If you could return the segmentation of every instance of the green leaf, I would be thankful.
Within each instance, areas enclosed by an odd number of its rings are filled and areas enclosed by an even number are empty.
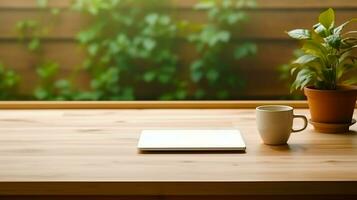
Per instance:
[[[156,73],[152,71],[147,71],[149,72],[144,73],[143,78],[145,82],[151,82],[155,79],[156,75]]]
[[[326,30],[321,24],[318,24],[314,25],[313,29],[315,30],[311,31],[311,39],[313,40],[321,43],[324,42],[324,37],[326,37]]]
[[[333,31],[334,34],[339,34],[337,35],[341,34],[342,31],[344,27],[351,23],[352,22],[357,22],[357,18],[354,18],[350,20],[335,28]]]
[[[160,72],[158,79],[158,80],[161,82],[159,83],[166,84],[170,81],[171,77],[169,74],[161,73]]]
[[[338,61],[341,66],[347,63],[350,63],[352,61],[353,64],[356,64],[357,58],[356,56],[351,55],[351,52],[347,52],[341,55],[340,56]]]
[[[238,59],[242,59],[242,58],[256,54],[257,50],[257,46],[253,43],[247,42],[248,43],[244,43],[235,48],[234,53],[234,58],[238,60]]]
[[[222,3],[222,7],[224,8],[228,8],[232,7],[232,3],[234,3],[230,0],[223,0]]]
[[[94,16],[98,14],[100,9],[100,8],[94,5],[92,5],[88,7],[88,12],[92,15]]]
[[[51,11],[51,14],[55,16],[60,14],[61,10],[58,8],[53,8],[49,11]]]
[[[76,37],[79,41],[79,42],[84,44],[88,43],[93,40],[97,38],[105,26],[105,22],[101,21],[99,21],[93,25],[89,28],[85,30],[79,32],[76,36]]]
[[[337,66],[337,65],[339,61],[339,56],[335,55],[329,55],[327,56],[328,60],[328,63],[333,66]]]
[[[160,16],[159,20],[160,24],[166,26],[170,24],[171,20],[169,16],[165,15],[161,16]]]
[[[5,74],[4,75],[3,79],[4,83],[3,83],[5,87],[10,88],[14,87],[18,84],[20,77],[13,71],[7,70]],[[0,75],[1,77],[1,73]]]
[[[342,82],[343,84],[350,85],[357,84],[357,77],[353,77],[353,78],[348,79]]]
[[[178,90],[175,95],[177,99],[181,100],[186,98],[187,94],[188,93],[184,90]]]
[[[290,75],[294,75],[297,69],[298,71],[299,67],[293,67],[292,69],[291,67],[290,73]],[[290,67],[289,65],[286,66]]]
[[[35,39],[32,39],[28,45],[28,49],[31,51],[35,51],[39,49],[40,48],[40,44],[41,44],[39,39],[37,38],[33,38]]]
[[[316,80],[316,72],[313,71],[308,68],[305,68],[300,71],[299,71],[293,84],[292,84],[290,92],[291,92],[294,90],[300,89],[301,90],[306,86],[312,83]]]
[[[216,82],[219,77],[219,75],[218,71],[214,69],[210,69],[207,73],[206,76],[207,80],[212,83]]]
[[[98,53],[99,47],[97,43],[94,43],[88,46],[88,51],[89,55],[93,56],[97,54]]]
[[[221,31],[215,36],[217,37],[217,41],[228,42],[230,39],[231,35],[229,31]]]
[[[257,2],[254,0],[237,0],[236,3],[235,7],[240,9],[245,8],[255,8],[257,6]]]
[[[202,71],[194,70],[196,71],[192,71],[191,74],[191,78],[193,82],[197,83],[201,80],[203,76],[203,72]]]
[[[246,14],[242,12],[236,12],[238,13],[233,13],[227,16],[227,20],[228,24],[233,25],[238,22],[238,21],[243,20],[246,18]]]
[[[327,67],[322,69],[319,71],[319,78],[320,79],[316,80],[320,82],[315,82],[315,87],[317,83],[318,84],[317,89],[327,89],[329,90],[334,89],[332,90],[336,89],[337,80],[336,77],[336,72],[335,68],[331,67]]]
[[[55,87],[61,89],[65,89],[70,88],[71,84],[68,80],[62,79],[55,82]]]
[[[147,15],[145,19],[148,24],[152,25],[156,24],[157,20],[158,22],[159,16],[157,13],[153,13],[148,15]]]
[[[341,40],[340,48],[343,49],[348,49],[356,45],[357,45],[357,38],[349,37],[345,38]]]
[[[293,64],[306,64],[316,60],[317,59],[319,58],[313,55],[308,55],[310,54],[301,56],[294,61]]]
[[[341,37],[339,35],[335,34],[334,34],[332,35],[331,35],[325,38],[326,42],[332,47],[338,50],[340,49],[341,43]]]
[[[204,1],[200,2],[194,6],[195,9],[200,10],[205,10],[213,8],[217,5],[216,4],[214,1]]]
[[[328,34],[328,32],[326,28],[320,23],[316,24],[313,26],[313,28],[315,33],[321,37],[326,37]]]
[[[143,44],[146,50],[147,49],[149,51],[153,50],[154,49],[156,45],[156,41],[150,38],[148,38],[144,40],[143,43]]]
[[[193,72],[194,71],[198,70],[203,67],[203,63],[204,64],[202,60],[200,59],[201,60],[197,60],[193,62],[190,66],[190,68]]]
[[[357,65],[356,64],[352,64],[346,63],[348,64],[343,64],[343,65],[338,67],[337,69],[336,67],[337,73],[337,79],[339,79],[348,71],[352,69],[356,69]]]
[[[39,77],[43,79],[47,79],[51,78],[57,74],[59,67],[58,63],[52,62],[48,61],[50,62],[45,62],[40,64],[36,69],[36,72]]]
[[[333,9],[331,8],[329,8],[329,9],[320,14],[319,19],[319,23],[320,23],[328,30],[334,26],[335,18],[335,14]]]
[[[36,88],[34,92],[34,95],[36,99],[43,100],[48,98],[49,94],[47,90],[41,87],[37,88]]]
[[[286,33],[290,36],[290,37],[296,39],[300,40],[311,39],[311,32],[309,30],[303,29],[294,29],[296,30],[292,30]]]
[[[47,7],[48,3],[48,0],[37,0],[37,4],[40,8],[44,8]]]
[[[315,41],[309,40],[307,41],[305,41],[303,45],[302,50],[307,54],[313,55],[321,58],[326,59],[327,51],[325,47],[321,44]]]

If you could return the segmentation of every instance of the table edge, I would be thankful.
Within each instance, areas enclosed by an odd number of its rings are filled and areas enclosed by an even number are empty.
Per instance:
[[[279,100],[277,101],[0,101],[0,109],[245,109],[254,108],[261,105],[289,105],[295,108],[308,108],[307,101],[283,101]]]
[[[143,182],[139,181],[121,182],[0,182],[0,196],[3,195],[165,195],[169,196],[180,195],[357,195],[356,184],[357,186],[357,180],[355,181],[270,181],[248,182],[180,182],[171,181],[169,182]]]

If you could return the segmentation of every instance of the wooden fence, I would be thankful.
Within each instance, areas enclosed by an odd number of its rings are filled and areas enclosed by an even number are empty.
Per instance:
[[[357,0],[258,0],[258,8],[247,11],[250,17],[249,23],[245,25],[244,30],[238,39],[248,39],[254,41],[258,44],[258,55],[252,58],[239,63],[240,68],[247,80],[247,85],[243,95],[249,98],[270,98],[280,96],[288,95],[289,91],[284,84],[279,78],[277,67],[282,64],[287,63],[292,57],[292,52],[297,46],[296,41],[290,40],[283,31],[300,27],[305,28],[309,28],[316,22],[318,14],[324,9],[331,7],[335,8],[337,13],[338,23],[353,17],[357,17]],[[26,92],[36,84],[34,68],[38,58],[29,52],[18,42],[15,26],[17,21],[27,19],[37,19],[45,21],[49,19],[44,15],[38,15],[39,10],[36,6],[36,0],[5,0],[0,2],[0,61],[9,66],[17,70],[23,77],[21,90]],[[53,59],[59,62],[61,66],[61,74],[65,75],[70,73],[74,67],[80,64],[84,55],[80,47],[75,43],[74,36],[81,28],[85,21],[81,15],[66,9],[68,7],[70,0],[49,0],[51,6],[65,9],[60,16],[59,22],[44,39],[44,53],[46,57]],[[176,0],[175,5],[175,9],[179,9],[178,14],[194,20],[199,20],[204,19],[203,13],[192,10],[192,5],[197,1],[191,0]],[[85,74],[79,80],[84,86],[88,79]],[[188,55],[194,50],[183,47],[182,52]]]

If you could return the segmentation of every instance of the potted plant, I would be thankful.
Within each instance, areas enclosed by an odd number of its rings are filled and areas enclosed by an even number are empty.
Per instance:
[[[352,85],[357,83],[357,57],[353,55],[353,50],[357,48],[357,31],[344,31],[344,28],[352,22],[357,22],[357,18],[348,21],[338,26],[335,26],[335,15],[334,10],[330,8],[319,15],[319,23],[315,24],[311,30],[303,29],[297,29],[287,32],[289,36],[302,42],[301,55],[291,63],[291,74],[296,78],[291,87],[292,90],[304,89],[304,93],[307,97],[311,115],[311,122],[317,131],[324,132],[343,132],[348,131],[350,125],[356,121],[352,119],[356,101],[357,87]]]

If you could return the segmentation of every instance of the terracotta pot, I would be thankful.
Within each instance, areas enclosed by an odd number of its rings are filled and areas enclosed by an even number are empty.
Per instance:
[[[312,87],[305,87],[304,92],[307,97],[311,115],[311,121],[321,123],[346,124],[351,123],[355,106],[356,105],[357,87],[355,86],[340,86],[335,90],[319,90]]]

